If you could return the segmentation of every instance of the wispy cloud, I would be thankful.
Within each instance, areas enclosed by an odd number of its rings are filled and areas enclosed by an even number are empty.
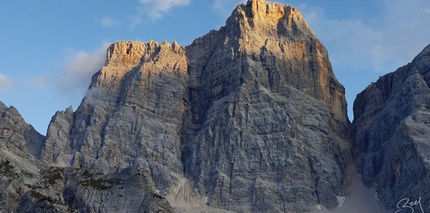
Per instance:
[[[160,19],[166,14],[173,8],[175,7],[188,5],[190,2],[190,0],[139,0],[140,5],[137,9],[137,13],[135,16],[129,17],[130,21],[130,24],[132,29],[142,21],[142,16],[146,16],[152,20],[154,22]]]
[[[43,76],[39,76],[30,80],[30,84],[32,87],[40,90],[53,88],[57,91],[59,95],[74,98],[83,96],[88,87],[91,80],[91,76],[99,70],[105,64],[106,56],[105,58],[106,53],[107,43],[100,48],[92,52],[78,51],[79,52],[69,51],[71,56],[67,58],[61,70],[55,73],[50,73]]]
[[[81,51],[74,54],[68,61],[65,66],[64,80],[66,81],[56,87],[61,91],[65,91],[76,88],[84,88],[88,87],[92,75],[100,69],[104,65],[106,58],[105,56],[106,52],[106,46],[105,46],[95,51],[90,53]]]
[[[12,80],[9,79],[9,78],[2,74],[0,74],[0,93],[5,91],[9,89],[13,86]]]
[[[313,7],[306,5],[301,5],[300,8],[307,21],[327,47],[331,48],[329,50],[333,64],[343,66],[343,68],[352,67],[364,70],[371,70],[375,72],[389,72],[406,63],[411,60],[416,55],[429,43],[430,31],[425,29],[430,29],[430,1],[422,0],[391,0],[382,2],[381,12],[365,20],[360,20],[352,18],[348,19],[330,19],[321,8]]]
[[[96,19],[97,24],[98,23],[103,27],[110,27],[119,26],[120,24],[119,22],[109,16],[104,16],[104,17],[100,19]]]

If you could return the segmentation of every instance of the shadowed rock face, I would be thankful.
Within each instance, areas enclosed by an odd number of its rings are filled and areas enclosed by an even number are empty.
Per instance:
[[[32,180],[38,176],[38,169],[40,164],[34,156],[40,154],[44,137],[38,133],[34,128],[26,123],[25,122],[15,107],[7,107],[0,101],[0,190],[0,212],[16,212],[19,206],[19,201],[28,188],[27,184],[32,182]]]
[[[1,188],[0,195],[0,212],[105,212],[120,212],[126,210],[132,212],[174,212],[166,199],[156,193],[154,185],[148,175],[132,168],[109,174],[95,174],[93,170],[88,169],[60,168],[45,164],[37,159],[40,155],[43,144],[44,136],[40,135],[34,128],[26,123],[14,107],[9,108],[0,102],[0,184]],[[67,121],[73,113],[71,107],[64,112],[59,112],[52,118],[59,123],[51,125],[50,129],[61,129],[58,133],[59,138],[63,137],[68,126],[58,125]],[[54,146],[45,146],[44,150],[51,148],[59,152],[66,151]],[[49,156],[54,156],[60,154],[52,152]],[[62,143],[50,144],[57,145]]]
[[[19,212],[175,212],[166,199],[155,192],[153,184],[150,182],[146,173],[142,173],[132,168],[123,170],[119,172],[105,175],[101,174],[94,174],[90,171],[85,169],[61,168],[42,169],[40,181],[32,185],[30,190],[23,195],[19,208]]]
[[[44,136],[38,133],[31,125],[27,124],[21,116],[16,108],[12,107],[7,107],[0,101],[0,128],[1,146],[7,149],[16,153],[22,153],[20,154],[29,153],[35,157],[39,157],[43,144]]]
[[[352,140],[357,161],[359,171],[363,176],[363,181],[368,187],[375,186],[377,191],[377,195],[387,209],[395,209],[397,202],[404,198],[409,198],[412,202],[421,198],[422,203],[430,203],[429,187],[430,149],[429,143],[430,137],[430,46],[427,46],[412,62],[393,72],[379,78],[377,82],[370,85],[358,95],[354,103],[354,116]],[[430,205],[423,205],[425,212],[430,211]]]
[[[46,210],[53,212],[115,212],[124,211],[173,212],[172,207],[209,207],[240,212],[309,212],[317,209],[318,204],[332,209],[338,206],[337,196],[345,196],[348,166],[352,163],[347,136],[349,125],[343,87],[334,76],[326,50],[297,10],[289,6],[257,0],[237,6],[223,28],[196,39],[190,46],[180,46],[176,43],[164,43],[117,42],[108,48],[106,65],[94,75],[86,95],[75,113],[71,107],[53,116],[45,139],[37,140],[40,148],[31,153],[41,160],[33,179],[19,195],[20,205],[13,211],[34,212]],[[25,138],[22,148],[32,143]]]

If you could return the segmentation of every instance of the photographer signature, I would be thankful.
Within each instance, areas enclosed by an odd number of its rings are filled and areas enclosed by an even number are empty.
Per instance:
[[[409,198],[404,198],[399,201],[396,206],[397,207],[397,211],[394,213],[400,213],[400,211],[404,212],[413,213],[414,213],[416,209],[414,209],[419,207],[419,211],[418,209],[417,213],[424,213],[421,202],[421,197],[419,197],[419,199],[411,202]],[[402,211],[403,209],[404,211]]]

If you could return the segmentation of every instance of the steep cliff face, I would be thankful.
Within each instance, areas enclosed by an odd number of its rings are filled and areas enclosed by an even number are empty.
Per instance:
[[[298,11],[292,7],[258,0],[252,0],[238,6],[222,28],[197,39],[190,46],[180,46],[176,43],[162,43],[118,42],[108,48],[106,65],[94,75],[87,94],[75,112],[70,108],[55,115],[51,121],[40,157],[45,163],[58,168],[67,167],[67,171],[61,170],[60,186],[54,189],[62,195],[61,200],[79,210],[91,211],[99,206],[107,207],[110,194],[121,193],[118,187],[86,190],[81,179],[75,174],[88,170],[89,177],[104,183],[112,183],[112,176],[121,176],[125,187],[132,183],[120,174],[132,168],[138,174],[144,174],[144,178],[135,180],[151,186],[146,192],[154,190],[156,196],[165,197],[174,206],[207,206],[240,212],[309,212],[321,205],[331,208],[338,207],[338,196],[344,196],[348,166],[351,162],[350,150],[346,141],[346,132],[350,125],[347,117],[343,86],[335,78],[325,49]],[[29,199],[29,206],[39,201]],[[39,190],[39,194],[50,193]]]
[[[393,72],[379,78],[377,82],[370,85],[361,93],[357,95],[354,105],[353,136],[352,141],[357,158],[359,171],[363,176],[364,183],[368,186],[376,186],[378,197],[387,209],[395,209],[398,202],[406,197],[413,201],[421,199],[421,203],[430,203],[429,191],[430,147],[428,143],[430,138],[430,46],[427,46],[412,62]],[[430,206],[423,204],[424,212],[430,211]],[[413,208],[419,208],[418,204]]]
[[[153,188],[152,192],[156,191],[164,196],[174,194],[181,185],[183,167],[181,159],[180,142],[182,118],[185,109],[183,97],[186,91],[187,73],[187,60],[184,53],[184,49],[175,42],[171,45],[166,42],[160,44],[152,41],[147,44],[136,42],[119,42],[112,45],[108,48],[106,66],[94,75],[87,94],[74,114],[71,108],[63,112],[58,112],[52,119],[45,142],[45,148],[42,153],[44,161],[54,166],[65,167],[72,167],[76,169],[86,169],[92,174],[106,174],[117,173],[129,168],[133,168],[149,176],[148,181]],[[139,206],[129,205],[129,207],[138,208]],[[125,191],[111,193],[127,193]],[[79,192],[76,196],[83,196]]]
[[[45,149],[43,154],[46,161],[55,165],[63,165],[78,168],[89,168],[107,173],[121,170],[125,168],[132,167],[151,172],[155,179],[162,182],[155,182],[162,189],[169,189],[172,182],[180,182],[176,174],[182,173],[181,153],[179,149],[181,119],[184,110],[182,97],[185,91],[187,78],[186,74],[187,62],[183,49],[175,43],[171,45],[166,42],[160,45],[155,42],[145,44],[137,42],[119,42],[109,47],[107,57],[107,65],[94,76],[88,92],[77,111],[72,115],[70,109],[63,113],[58,113],[49,127],[46,143],[46,147],[66,147],[58,154],[49,149]]]
[[[149,181],[148,174],[144,173],[132,168],[124,170],[120,172],[107,174],[92,174],[90,170],[85,169],[63,168],[55,167],[42,170],[42,174],[39,180],[31,185],[29,190],[20,201],[19,212],[124,212],[175,212],[169,204],[167,200],[156,193],[154,189],[154,185]]]
[[[42,147],[42,144],[44,137],[38,133],[34,128],[26,123],[18,112],[14,107],[7,107],[0,101],[0,189],[0,212],[16,212],[19,207],[19,202],[24,195],[29,189],[28,185],[35,181],[39,175],[39,169],[41,164],[38,161],[33,155],[38,155]]]
[[[236,211],[273,212],[307,212],[319,203],[331,208],[338,206],[336,196],[344,195],[346,167],[350,160],[349,150],[345,140],[345,131],[349,124],[346,115],[346,105],[343,86],[338,83],[332,71],[327,52],[297,10],[289,6],[261,1],[250,1],[245,5],[239,5],[228,20],[225,27],[197,39],[186,49],[189,61],[190,91],[187,99],[191,104],[184,131],[186,136],[183,158],[186,177],[192,180],[199,193],[206,197],[205,201],[209,205]]]
[[[0,184],[1,188],[0,195],[0,212],[112,212],[119,212],[125,209],[130,212],[174,212],[166,199],[157,194],[154,185],[150,182],[147,174],[131,168],[107,175],[97,174],[88,168],[82,169],[52,167],[35,158],[40,156],[43,145],[44,136],[40,135],[34,128],[26,123],[14,107],[9,108],[0,102]],[[64,112],[57,113],[52,122],[51,130],[58,130],[58,139],[63,139],[67,129],[67,121],[72,111],[70,107]],[[55,156],[68,150],[63,147],[45,146],[44,150],[51,149],[58,152],[53,152],[48,156]],[[54,145],[62,144],[59,142]]]
[[[21,116],[16,108],[12,107],[7,107],[2,103],[0,101],[0,134],[2,141],[2,146],[15,153],[20,153],[24,155],[27,153],[32,155],[39,158],[43,145],[44,136],[37,132],[31,125],[27,124]]]

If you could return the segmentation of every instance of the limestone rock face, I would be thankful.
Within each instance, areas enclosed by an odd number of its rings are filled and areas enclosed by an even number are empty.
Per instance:
[[[24,195],[19,210],[21,212],[174,212],[167,200],[156,193],[153,184],[148,181],[147,174],[143,173],[131,168],[117,173],[112,173],[108,175],[98,174],[93,174],[89,171],[85,169],[61,168],[49,168],[43,171],[40,181],[32,185],[31,190]]]
[[[345,133],[349,124],[346,114],[346,103],[344,97],[344,88],[335,78],[325,49],[297,10],[289,6],[261,1],[250,1],[245,5],[239,5],[228,20],[225,27],[197,39],[186,49],[189,61],[190,89],[189,96],[185,98],[191,105],[185,125],[185,146],[182,158],[186,177],[192,180],[199,193],[206,198],[207,205],[234,211],[275,212],[302,212],[311,211],[318,203],[332,209],[338,205],[336,196],[344,195],[346,168],[351,159]]]
[[[174,194],[181,186],[183,170],[181,158],[181,131],[182,119],[186,104],[183,99],[188,79],[187,70],[187,61],[184,48],[179,46],[176,42],[169,44],[165,41],[161,45],[152,41],[147,44],[136,42],[119,42],[112,45],[108,48],[106,66],[94,75],[87,94],[78,109],[74,113],[71,108],[63,112],[58,112],[53,118],[48,130],[42,157],[43,161],[53,166],[60,167],[71,167],[77,169],[87,169],[93,174],[115,174],[125,169],[134,168],[150,177],[148,181],[159,194],[166,196]],[[101,193],[96,195],[97,199],[105,206],[110,202]],[[79,187],[76,191],[76,196],[85,197],[88,192]],[[118,205],[126,206],[131,209],[139,209],[140,206],[122,204],[118,201]],[[116,187],[111,193],[122,194],[128,191],[115,191]],[[126,184],[131,184],[128,180],[124,180]]]
[[[71,106],[62,112],[57,112],[52,118],[49,126],[49,130],[45,141],[44,142],[44,148],[41,154],[41,158],[51,165],[61,167],[67,166],[67,162],[69,162],[72,151],[70,145],[70,134],[72,126],[71,125],[73,122],[73,110]]]
[[[348,167],[352,162],[347,137],[349,126],[343,87],[334,76],[326,50],[306,23],[299,11],[289,6],[257,0],[253,0],[238,6],[222,28],[197,39],[189,46],[151,41],[147,43],[125,41],[112,44],[107,51],[106,65],[94,75],[86,95],[75,113],[71,107],[53,116],[41,150],[36,155],[47,167],[23,198],[20,211],[37,211],[50,208],[54,212],[68,211],[93,212],[99,211],[114,212],[127,210],[172,212],[170,205],[183,212],[188,207],[219,209],[237,212],[310,212],[316,210],[319,204],[331,209],[338,206],[337,196],[345,196]]]
[[[0,101],[0,190],[0,212],[16,212],[19,207],[19,202],[24,194],[29,190],[28,185],[32,183],[39,175],[40,162],[32,155],[38,155],[42,147],[42,144],[44,137],[38,133],[35,129],[24,121],[18,111],[13,107],[7,107]]]
[[[8,108],[0,101],[0,136],[2,140],[1,145],[11,151],[15,153],[19,153],[23,155],[27,153],[33,155],[34,157],[38,157],[43,147],[44,136],[37,132],[31,125],[27,124],[21,116],[16,108],[12,106]]]
[[[55,159],[56,154],[69,151],[64,147],[45,146],[43,153],[48,155],[41,155],[41,149],[44,143],[44,136],[40,135],[36,130],[25,122],[14,107],[9,108],[0,102],[0,127],[1,131],[0,140],[0,195],[0,212],[29,212],[33,213],[42,212],[126,212],[174,212],[168,201],[155,191],[155,187],[146,174],[131,168],[106,175],[93,173],[89,170],[83,169],[53,167],[38,160],[36,156],[40,158]],[[69,108],[64,112],[59,112],[54,116],[50,127],[51,131],[50,140],[45,140],[45,144],[50,144],[52,140],[66,139],[67,123],[71,120],[69,115],[73,115],[73,109]],[[47,148],[57,151],[59,153],[46,153]],[[58,135],[52,135],[52,130],[58,130]],[[59,141],[56,145],[62,145]]]
[[[430,203],[429,189],[430,149],[429,143],[430,139],[430,46],[427,46],[412,62],[393,72],[379,78],[377,82],[370,85],[361,93],[357,95],[354,105],[353,136],[352,140],[358,165],[359,172],[363,175],[363,181],[368,186],[376,186],[377,195],[388,210],[396,209],[397,203],[406,197],[413,201],[421,199],[421,203]],[[423,205],[425,213],[430,211],[430,206]]]

